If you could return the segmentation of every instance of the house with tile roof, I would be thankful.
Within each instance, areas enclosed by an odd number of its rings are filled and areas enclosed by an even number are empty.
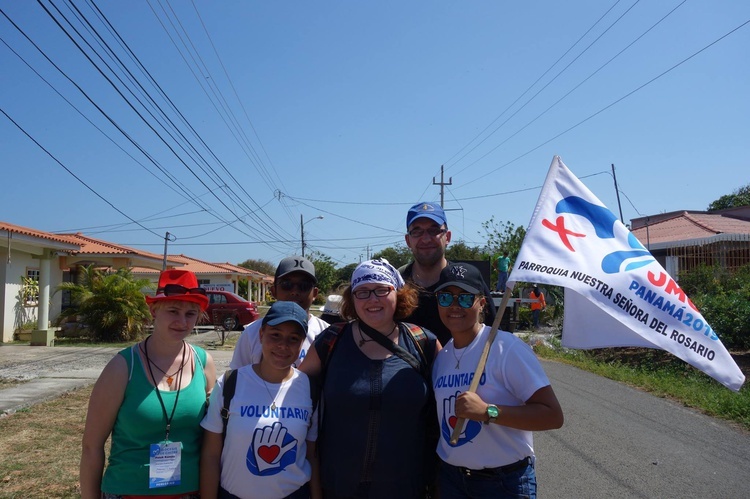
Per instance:
[[[163,256],[115,244],[80,234],[54,234],[0,221],[0,257],[6,264],[0,268],[3,284],[0,289],[0,342],[11,342],[15,332],[30,323],[36,323],[36,329],[32,333],[32,344],[50,345],[54,339],[54,329],[50,325],[63,308],[70,305],[70,295],[64,292],[54,293],[61,282],[75,282],[79,267],[94,265],[98,267],[116,268],[140,266],[161,269],[163,264]],[[168,267],[178,267],[184,265],[181,261],[167,260]],[[38,284],[33,293],[29,293],[28,279]]]
[[[719,265],[731,271],[750,263],[750,206],[734,208],[710,212],[702,211],[678,211],[631,219],[631,231],[665,269],[672,276],[677,279],[680,272],[688,271],[700,265]]]

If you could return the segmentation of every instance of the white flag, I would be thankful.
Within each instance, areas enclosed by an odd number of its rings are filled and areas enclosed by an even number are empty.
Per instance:
[[[512,270],[508,287],[512,289],[515,281],[543,283],[565,287],[565,311],[562,340],[563,346],[582,349],[621,346],[640,346],[666,350],[714,378],[732,390],[739,391],[745,379],[741,371],[708,323],[682,290],[630,231],[573,175],[557,155],[553,160],[536,206],[523,243]]]

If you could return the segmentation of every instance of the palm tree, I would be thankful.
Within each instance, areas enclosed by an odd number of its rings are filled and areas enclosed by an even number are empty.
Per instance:
[[[76,283],[66,282],[59,285],[56,290],[70,290],[73,307],[62,312],[58,321],[73,317],[79,319],[91,333],[92,340],[109,342],[132,341],[142,335],[144,327],[152,318],[143,294],[142,289],[154,287],[148,279],[133,279],[130,268],[120,268],[115,271],[98,269],[91,265],[82,269]]]

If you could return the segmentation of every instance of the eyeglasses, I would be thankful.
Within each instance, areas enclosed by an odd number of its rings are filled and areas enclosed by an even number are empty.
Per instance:
[[[466,309],[471,308],[475,301],[476,295],[469,293],[462,293],[455,295],[448,292],[437,292],[436,295],[439,306],[444,307],[451,307],[456,299],[459,306]]]
[[[373,294],[377,297],[384,297],[390,294],[394,289],[390,287],[379,287],[374,289],[359,289],[352,292],[353,296],[358,299],[363,300],[367,299]]]
[[[300,293],[307,293],[311,291],[314,286],[314,283],[308,280],[296,282],[287,280],[282,280],[278,282],[279,287],[284,291],[289,292],[296,288]]]
[[[433,227],[435,226],[425,229],[418,227],[414,228],[406,233],[411,237],[420,238],[426,233],[432,237],[436,237],[446,233],[448,229],[440,227]]]
[[[157,294],[162,293],[166,296],[170,296],[191,294],[195,294],[206,295],[206,290],[200,287],[194,288],[187,288],[181,285],[175,284],[168,284],[163,287],[157,290]]]

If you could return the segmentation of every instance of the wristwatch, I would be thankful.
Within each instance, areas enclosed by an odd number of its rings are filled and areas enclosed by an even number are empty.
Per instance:
[[[489,404],[487,407],[486,412],[488,416],[487,424],[488,423],[494,423],[498,418],[500,414],[500,410],[497,406],[493,404]]]

